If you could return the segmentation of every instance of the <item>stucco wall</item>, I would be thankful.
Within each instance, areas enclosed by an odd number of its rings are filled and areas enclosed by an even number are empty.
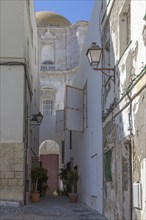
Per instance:
[[[25,16],[24,25],[25,23],[25,28],[24,51],[24,55],[27,63],[28,69],[29,67],[28,72],[30,79],[31,89],[33,94],[30,93],[30,91],[25,92],[26,97],[28,104],[28,116],[29,120],[28,121],[30,127],[31,123],[31,115],[36,114],[40,111],[40,101],[39,103],[40,95],[40,87],[39,89],[40,84],[39,79],[38,58],[38,38],[36,22],[35,14],[34,9],[34,1],[26,1],[25,7],[24,9],[25,13],[24,18]],[[34,126],[32,125],[30,130],[29,128],[29,146],[32,150],[34,155],[38,155],[39,147],[39,126]]]
[[[107,8],[102,24],[103,45],[105,45],[107,36],[110,36],[110,64],[112,68],[115,64],[115,85],[111,80],[104,88],[104,113],[107,114],[103,122],[103,129],[104,151],[110,148],[112,152],[112,155],[110,164],[112,177],[110,181],[105,182],[104,195],[104,202],[105,206],[104,211],[105,216],[109,219],[145,219],[146,214],[145,211],[145,199],[144,190],[145,184],[144,163],[146,155],[145,140],[146,135],[145,132],[145,93],[146,95],[145,86],[145,64],[146,51],[143,39],[143,33],[145,22],[143,19],[145,12],[145,1],[141,1],[141,5],[138,1],[111,1]],[[124,27],[120,33],[120,25],[123,25],[120,20],[121,12],[124,12],[125,7],[130,7],[130,28],[131,32],[129,44],[124,49],[123,53],[121,55],[121,42],[123,37],[126,33]],[[134,207],[134,202],[139,198],[136,198],[133,192],[133,183],[142,183],[142,191],[140,195],[142,198],[142,208]],[[108,17],[109,8],[112,10],[108,21]],[[104,179],[106,174],[104,169]],[[121,21],[124,22],[125,18]],[[131,6],[127,6],[128,3]],[[105,28],[106,24],[108,28]]]
[[[15,201],[22,205],[24,204],[24,146],[25,145],[21,144],[1,143],[0,146],[0,203],[2,199],[2,201]],[[1,203],[5,205],[5,202]]]
[[[24,53],[23,52],[24,32],[24,6],[25,2],[19,2],[16,0],[12,1],[1,1],[0,4],[0,9],[1,19],[0,26],[1,32],[0,34],[1,56],[6,57],[23,57]],[[6,12],[7,10],[7,14]]]
[[[0,84],[1,91],[0,96],[0,107],[1,105],[0,114],[0,142],[13,143],[22,143],[23,141],[23,113],[24,115],[23,108],[24,87],[24,67],[18,66],[16,67],[12,66],[8,67],[4,66],[1,66],[0,73],[0,79],[1,77]]]
[[[1,17],[0,28],[0,65],[1,63],[0,72],[0,142],[1,144],[0,155],[3,155],[1,167],[2,171],[0,188],[1,186],[1,200],[15,200],[20,201],[24,203],[31,198],[26,196],[25,180],[30,180],[30,172],[32,152],[33,152],[33,156],[38,153],[39,145],[38,137],[39,138],[38,126],[31,127],[31,114],[37,114],[39,111],[39,91],[38,68],[37,64],[38,60],[37,43],[37,31],[35,18],[33,1],[12,1],[1,1],[0,4]],[[18,171],[22,171],[20,179],[21,185],[19,182],[19,177],[14,173]],[[10,177],[3,182],[2,179],[9,174],[10,172]],[[21,151],[20,155],[15,155],[19,150]],[[9,158],[9,150],[11,153],[11,158]],[[6,188],[2,185],[6,182]],[[25,155],[24,152],[24,148],[26,148]],[[4,148],[5,145],[5,152]]]
[[[79,173],[78,190],[80,197],[80,199],[91,207],[102,213],[103,206],[102,193],[103,182],[102,175],[102,132],[101,109],[101,93],[102,75],[96,71],[93,71],[88,62],[86,55],[87,50],[91,45],[92,42],[97,42],[97,44],[100,44],[99,23],[99,17],[98,15],[100,7],[100,1],[95,1],[92,15],[90,21],[89,27],[83,49],[81,55],[78,70],[74,79],[73,86],[78,88],[83,89],[83,88],[87,79],[87,127],[83,133],[77,132],[73,132],[72,139],[73,140],[72,147],[71,156],[73,160],[73,164],[78,166]],[[77,119],[72,118],[73,121]]]

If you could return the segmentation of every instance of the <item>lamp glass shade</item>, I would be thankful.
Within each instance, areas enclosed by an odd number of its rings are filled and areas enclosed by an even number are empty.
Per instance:
[[[86,54],[88,58],[89,62],[92,67],[97,67],[100,61],[100,58],[102,49],[99,47],[101,46],[99,46],[94,43],[93,43],[89,49],[88,49]]]
[[[90,50],[88,48],[87,55],[88,59],[91,66],[92,61],[91,54],[90,55]]]

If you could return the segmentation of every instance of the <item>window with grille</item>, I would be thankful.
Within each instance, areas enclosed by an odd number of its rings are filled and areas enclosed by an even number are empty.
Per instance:
[[[53,115],[53,100],[44,100],[43,103],[43,115]]]

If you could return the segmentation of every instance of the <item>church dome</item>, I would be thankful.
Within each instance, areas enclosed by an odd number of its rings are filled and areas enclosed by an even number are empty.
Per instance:
[[[37,25],[38,27],[51,26],[68,26],[72,24],[64,17],[54,12],[46,11],[42,11],[40,12],[36,12],[36,17]]]

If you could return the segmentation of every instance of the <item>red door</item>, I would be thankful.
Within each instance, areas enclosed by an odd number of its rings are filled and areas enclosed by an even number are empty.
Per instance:
[[[48,190],[46,194],[47,195],[52,195],[54,191],[58,188],[58,180],[59,164],[59,155],[54,154],[50,154],[48,155],[40,155],[40,161],[42,162],[42,166],[46,169],[48,170]]]

